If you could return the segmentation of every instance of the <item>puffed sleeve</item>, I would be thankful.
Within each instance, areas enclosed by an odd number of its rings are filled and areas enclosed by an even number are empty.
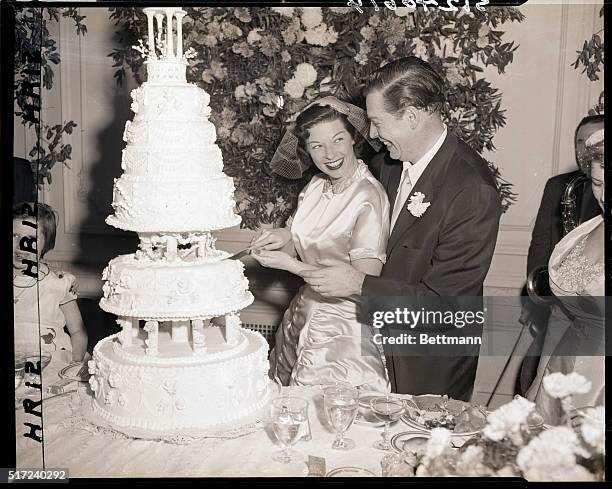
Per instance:
[[[358,210],[358,214],[354,229],[350,240],[349,249],[349,256],[352,261],[367,258],[375,258],[384,263],[386,262],[386,250],[389,233],[389,206],[386,194],[379,192],[373,193],[372,197],[363,202]]]
[[[64,272],[59,272],[58,275],[60,279],[64,282],[64,291],[63,296],[60,300],[59,304],[62,305],[77,299],[77,284],[76,277],[70,273]]]

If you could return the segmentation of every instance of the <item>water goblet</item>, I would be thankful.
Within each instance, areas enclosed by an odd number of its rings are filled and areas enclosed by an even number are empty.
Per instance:
[[[401,415],[405,412],[406,404],[404,400],[396,397],[387,395],[385,396],[376,397],[370,401],[370,406],[373,412],[384,421],[385,425],[382,434],[382,439],[373,444],[374,448],[381,450],[391,450],[392,447],[389,441],[390,435],[389,431],[390,423],[399,419]]]
[[[355,447],[355,441],[344,438],[344,434],[350,427],[354,421],[358,412],[359,404],[359,390],[348,384],[340,383],[327,385],[323,388],[324,404],[325,412],[330,425],[336,434],[336,438],[332,445],[332,449],[343,450],[347,450]]]
[[[15,356],[15,390],[17,390],[24,380],[25,375],[25,371],[26,355],[22,353],[17,353],[16,351]]]
[[[274,460],[286,464],[292,462],[297,454],[290,449],[298,440],[303,432],[303,426],[307,423],[308,419],[307,409],[308,405],[306,400],[297,397],[282,396],[273,400],[271,408],[271,418],[274,432],[282,448],[281,452],[273,457]]]

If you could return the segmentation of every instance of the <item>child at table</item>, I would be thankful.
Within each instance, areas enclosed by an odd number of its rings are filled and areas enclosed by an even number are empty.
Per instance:
[[[87,347],[87,333],[77,304],[76,281],[74,275],[65,272],[53,271],[43,259],[47,252],[54,249],[57,225],[56,213],[50,206],[39,203],[24,202],[13,206],[13,291],[15,351],[21,353],[39,353],[39,343],[43,352],[61,352],[61,361],[84,361]],[[65,325],[69,334],[65,334]]]

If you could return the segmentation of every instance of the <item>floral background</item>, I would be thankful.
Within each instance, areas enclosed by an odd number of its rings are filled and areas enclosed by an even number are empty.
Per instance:
[[[273,174],[268,165],[286,126],[303,107],[319,96],[332,94],[362,106],[361,88],[371,74],[390,60],[407,55],[415,55],[430,62],[448,80],[447,101],[443,115],[449,127],[478,152],[494,149],[493,139],[498,129],[505,125],[502,95],[483,75],[483,67],[494,66],[501,74],[512,60],[518,46],[504,38],[503,24],[523,21],[524,17],[518,10],[508,7],[455,12],[411,10],[405,7],[375,11],[369,8],[362,14],[348,7],[297,7],[253,8],[203,7],[186,9],[188,13],[183,22],[184,46],[194,48],[197,54],[189,61],[188,78],[211,94],[212,120],[218,130],[218,143],[223,152],[226,173],[235,178],[238,210],[243,218],[243,227],[254,229],[262,224],[281,225],[292,211],[299,191],[313,174],[295,182]],[[110,54],[117,69],[115,76],[118,83],[124,82],[129,69],[140,84],[145,80],[144,60],[133,47],[147,34],[146,18],[141,9],[111,8],[110,17],[117,27],[116,34],[121,47]],[[489,163],[498,183],[505,210],[515,199],[510,184],[502,178],[493,162]]]

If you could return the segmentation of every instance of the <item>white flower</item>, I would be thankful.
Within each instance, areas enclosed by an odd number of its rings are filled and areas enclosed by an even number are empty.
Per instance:
[[[281,53],[281,58],[284,63],[287,63],[291,61],[291,57],[290,53],[286,50],[283,50]]]
[[[89,360],[88,363],[88,372],[93,375],[97,373],[98,372],[97,365],[95,361],[96,360]]]
[[[299,81],[294,78],[289,79],[284,85],[284,90],[290,97],[294,99],[298,99],[302,97],[304,93],[305,88]]]
[[[253,44],[261,40],[261,35],[260,37],[259,32],[264,30],[261,28],[256,28],[252,30],[248,33],[247,39],[247,43],[249,44]]]
[[[414,40],[415,47],[415,51],[413,52],[414,56],[418,57],[424,60],[427,60],[427,55],[428,51],[427,46],[422,40],[418,38]]]
[[[337,14],[345,14],[350,12],[350,7],[330,7],[329,10],[334,13]]]
[[[373,28],[369,26],[364,26],[360,31],[361,36],[362,36],[365,41],[373,39],[375,36],[375,32]]]
[[[376,15],[372,14],[368,20],[369,25],[373,27],[377,27],[380,23],[380,19],[379,19],[378,15]]]
[[[492,470],[485,466],[483,462],[483,457],[484,455],[483,448],[478,446],[473,445],[468,447],[459,457],[456,464],[456,470],[458,475],[471,476],[487,476],[492,474]]]
[[[452,87],[458,85],[464,81],[464,78],[460,72],[457,65],[450,65],[446,71],[446,79]]]
[[[288,18],[292,18],[294,14],[294,7],[274,7],[270,9],[276,13],[280,15]]]
[[[323,19],[322,11],[320,7],[304,7],[302,11],[302,17],[301,15],[302,24],[307,28],[314,28],[322,23]]]
[[[578,394],[586,394],[591,388],[591,382],[581,375],[575,372],[566,375],[560,372],[555,372],[543,378],[543,386],[546,393],[550,396],[554,398],[562,399],[566,397]]]
[[[424,202],[425,195],[420,192],[416,192],[410,196],[410,201],[407,206],[407,208],[412,215],[416,217],[420,217],[424,214],[427,209],[431,204],[431,202]]]
[[[89,384],[92,391],[95,392],[98,390],[99,384],[95,376],[91,376],[89,379]]]
[[[605,409],[602,405],[595,408],[589,408],[585,411],[580,429],[582,437],[587,444],[594,448],[598,454],[605,454]]]
[[[433,428],[430,434],[430,438],[427,443],[426,448],[426,455],[429,459],[433,459],[441,455],[450,445],[451,433],[448,429],[444,428]]]
[[[515,444],[520,446],[522,443],[522,437],[520,433],[521,425],[527,424],[527,419],[535,408],[535,404],[522,397],[517,397],[512,401],[503,405],[491,413],[487,419],[487,424],[483,431],[483,435],[494,441],[500,441],[507,437],[511,439]]]
[[[311,86],[316,81],[317,77],[317,72],[315,68],[311,64],[307,63],[302,63],[297,66],[294,75],[295,79],[301,83],[305,87]]]
[[[518,454],[516,462],[526,478],[530,480],[552,480],[556,481],[571,480],[590,480],[594,477],[576,463],[576,453],[582,456],[589,455],[580,445],[577,435],[573,430],[566,426],[559,426],[543,432],[535,438],[531,440],[529,444],[522,448]]]

